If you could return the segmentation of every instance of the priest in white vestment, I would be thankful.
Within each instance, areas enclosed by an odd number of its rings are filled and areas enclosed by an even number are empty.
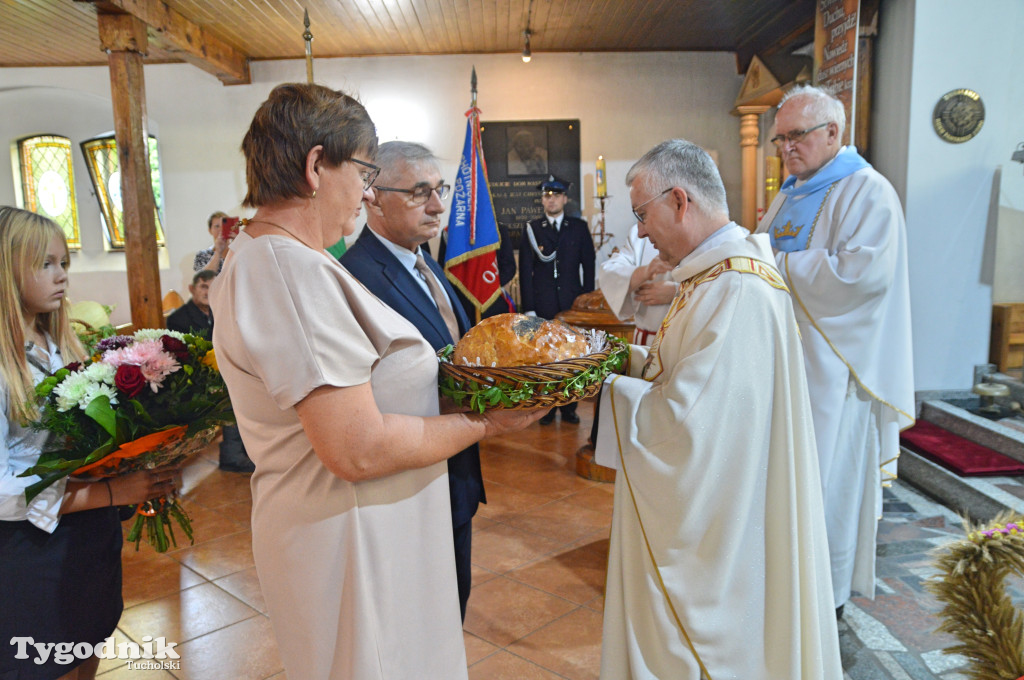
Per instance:
[[[635,328],[633,342],[640,345],[650,345],[678,289],[678,284],[670,278],[671,266],[659,257],[657,250],[648,238],[638,236],[638,224],[630,227],[624,246],[616,251],[598,267],[598,281],[600,290],[616,317],[622,321],[633,317]]]
[[[729,220],[724,187],[714,162],[701,148],[683,140],[669,140],[649,151],[626,175],[640,236],[649,236],[680,286],[651,348],[633,345],[628,375],[610,377],[604,388],[597,462],[618,468],[605,600],[601,679],[839,680],[842,676],[816,453],[801,349],[790,296],[776,268],[767,237],[753,235]]]
[[[895,479],[900,430],[913,425],[915,413],[906,230],[902,209],[895,189],[850,146],[841,146],[846,112],[840,101],[816,87],[794,88],[781,102],[776,118],[777,135],[773,138],[790,174],[757,230],[769,234],[778,266],[791,292],[803,343],[821,473],[837,617],[854,590],[868,597],[874,597],[877,523],[882,511],[882,487]]]

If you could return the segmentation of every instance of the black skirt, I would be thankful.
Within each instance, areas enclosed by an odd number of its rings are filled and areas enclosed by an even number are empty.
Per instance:
[[[36,652],[32,647],[27,647],[28,659],[16,659],[17,647],[10,644],[11,637],[32,637],[36,643],[85,642],[95,645],[113,633],[123,611],[121,553],[123,535],[116,508],[101,508],[63,515],[54,533],[50,534],[25,521],[0,521],[0,680],[52,680],[68,672],[82,662],[77,658],[69,664],[55,664],[52,651],[45,664],[35,664]]]

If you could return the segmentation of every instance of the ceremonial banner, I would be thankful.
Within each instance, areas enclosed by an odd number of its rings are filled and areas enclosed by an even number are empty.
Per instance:
[[[490,306],[501,293],[496,253],[501,244],[486,175],[486,166],[480,141],[479,110],[474,104],[466,114],[468,119],[463,152],[454,186],[454,192],[447,233],[444,267],[447,277],[476,307],[478,320],[482,310]]]
[[[856,141],[853,137],[856,123],[856,74],[858,39],[859,0],[818,0],[815,24],[814,84],[826,88],[842,101],[846,109],[848,123],[844,135],[843,144],[852,144]]]

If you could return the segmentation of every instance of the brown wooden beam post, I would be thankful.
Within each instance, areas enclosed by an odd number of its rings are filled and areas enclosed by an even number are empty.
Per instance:
[[[121,192],[131,318],[135,328],[158,328],[164,326],[156,235],[155,207],[148,154],[148,140],[145,101],[145,88],[142,59],[148,47],[146,25],[134,16],[127,14],[98,13],[98,21],[101,45],[108,54],[114,121],[121,176]]]

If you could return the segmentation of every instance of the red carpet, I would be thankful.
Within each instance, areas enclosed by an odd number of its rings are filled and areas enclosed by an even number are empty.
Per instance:
[[[970,441],[929,422],[919,420],[914,426],[901,433],[901,444],[928,459],[949,469],[962,476],[1010,476],[1024,474],[1024,464],[979,444]]]

